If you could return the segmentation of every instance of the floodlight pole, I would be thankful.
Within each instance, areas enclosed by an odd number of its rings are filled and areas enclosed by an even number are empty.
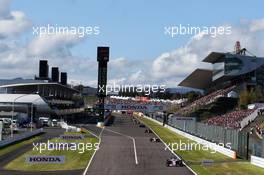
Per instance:
[[[16,100],[19,100],[17,99],[24,97],[25,96],[32,95],[30,94],[24,94],[15,98],[12,104],[12,109],[11,124],[11,138],[13,138],[13,120],[14,116],[15,104]]]

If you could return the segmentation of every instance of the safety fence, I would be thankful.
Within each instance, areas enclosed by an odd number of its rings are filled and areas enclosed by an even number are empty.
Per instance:
[[[0,141],[0,148],[12,144],[16,142],[21,141],[23,140],[39,134],[43,132],[43,129],[41,128],[36,130],[35,130],[31,132],[26,132],[13,137],[12,139],[11,137],[4,140]]]
[[[232,150],[236,151],[238,157],[244,158],[247,159],[249,158],[249,151],[248,149],[249,145],[248,138],[249,140],[248,134],[247,132],[239,131],[241,130],[229,129],[224,127],[213,125],[209,125],[205,123],[194,121],[196,120],[177,120],[177,117],[169,117],[167,122],[166,124],[174,128],[175,128],[192,135],[214,143],[221,144],[226,147],[231,147]],[[150,117],[160,122],[165,122],[162,120],[164,120],[162,115],[153,115]]]

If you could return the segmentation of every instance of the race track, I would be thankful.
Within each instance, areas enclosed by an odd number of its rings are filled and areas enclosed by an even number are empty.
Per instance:
[[[144,133],[146,128],[139,128],[138,124],[134,123],[131,117],[123,115],[116,115],[114,124],[104,129],[101,136],[102,139],[100,148],[95,155],[87,171],[86,175],[159,175],[163,174],[170,175],[192,175],[193,173],[186,167],[166,167],[165,163],[167,159],[173,156],[169,150],[165,150],[165,145],[162,143],[152,143],[148,140],[152,137],[156,137],[154,134],[150,134]],[[98,130],[96,134],[99,134]]]

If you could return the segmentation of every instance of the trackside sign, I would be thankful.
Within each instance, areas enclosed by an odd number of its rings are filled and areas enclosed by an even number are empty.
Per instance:
[[[60,135],[60,138],[64,140],[79,140],[84,139],[84,136],[81,134],[76,135],[78,134],[74,135]]]
[[[65,163],[65,156],[39,156],[33,155],[35,156],[27,156],[26,158],[26,162],[32,164],[61,164]]]
[[[202,160],[202,162],[201,162],[203,166],[211,166],[214,162],[214,160]]]
[[[135,104],[106,104],[105,107],[105,109],[114,110],[130,110],[142,112],[150,112],[161,111],[165,110],[164,106],[162,105],[151,105]]]

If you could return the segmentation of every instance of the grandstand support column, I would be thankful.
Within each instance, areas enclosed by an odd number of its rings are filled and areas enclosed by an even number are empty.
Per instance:
[[[98,65],[98,82],[97,91],[97,95],[99,99],[99,106],[98,104],[99,112],[99,116],[97,126],[99,127],[103,127],[104,125],[104,104],[105,98],[107,94],[107,72],[107,64],[109,60],[109,47],[97,47],[97,60],[99,64]]]
[[[246,152],[246,159],[249,160],[249,137],[250,133],[248,131],[246,137],[247,135],[247,144],[246,149],[247,147]]]
[[[194,125],[195,131],[194,129],[195,132],[193,133],[197,133],[197,121],[194,121]]]
[[[227,129],[228,128],[224,127],[224,145],[226,145],[226,135],[227,131],[226,133]]]

